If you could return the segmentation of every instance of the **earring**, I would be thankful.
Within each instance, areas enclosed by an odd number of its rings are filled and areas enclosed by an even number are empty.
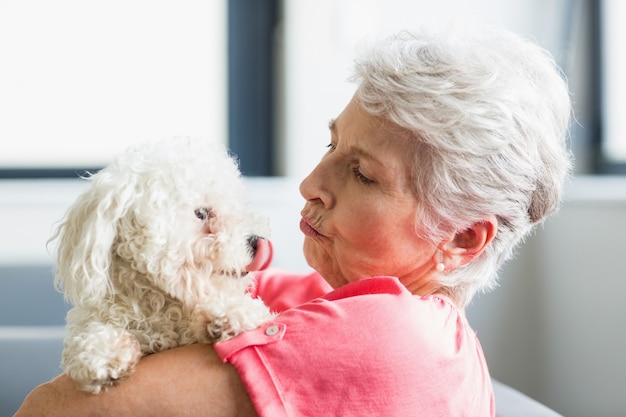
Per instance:
[[[444,261],[443,252],[439,250],[437,252],[438,258],[439,258],[437,263],[436,264],[436,270],[440,272],[443,272],[445,269],[445,265],[443,261]]]

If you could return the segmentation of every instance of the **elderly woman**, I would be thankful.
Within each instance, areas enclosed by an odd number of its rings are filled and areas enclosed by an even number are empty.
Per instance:
[[[536,45],[506,32],[483,30],[479,33],[401,33],[365,49],[355,63],[356,93],[341,114],[331,121],[329,150],[299,188],[305,201],[300,228],[305,235],[304,254],[314,273],[302,276],[271,270],[258,274],[254,292],[280,313],[272,323],[217,345],[192,345],[143,358],[133,376],[97,396],[79,392],[64,375],[32,391],[17,415],[133,415],[302,416],[306,415],[493,416],[495,407],[489,373],[478,341],[462,311],[477,292],[494,287],[496,271],[530,230],[558,208],[570,162],[565,140],[570,116],[569,92],[551,57]]]

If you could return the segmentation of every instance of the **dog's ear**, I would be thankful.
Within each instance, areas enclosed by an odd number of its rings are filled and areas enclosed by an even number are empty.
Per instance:
[[[110,175],[105,170],[91,177],[89,187],[70,208],[51,240],[56,240],[56,263],[55,286],[64,292],[66,300],[75,305],[88,305],[98,303],[111,292],[112,288],[109,273],[112,256],[112,248],[116,238],[118,220],[128,211],[128,203],[133,195],[134,181],[130,178],[121,179],[117,176]]]

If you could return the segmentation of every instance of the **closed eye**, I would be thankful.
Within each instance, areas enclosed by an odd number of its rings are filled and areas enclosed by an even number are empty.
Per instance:
[[[359,167],[357,166],[352,169],[353,172],[357,180],[365,185],[370,185],[376,182],[366,176],[361,172]]]

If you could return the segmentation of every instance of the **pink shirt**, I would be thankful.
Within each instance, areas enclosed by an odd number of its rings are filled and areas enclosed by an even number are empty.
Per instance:
[[[273,322],[216,345],[215,350],[225,362],[229,362],[238,370],[260,417],[302,416],[364,416],[483,417],[496,415],[491,381],[481,348],[463,313],[443,296],[435,295],[421,297],[412,295],[395,277],[366,278],[333,291],[318,274],[298,275],[268,270],[258,274],[255,295],[260,296],[271,308],[280,313]]]

